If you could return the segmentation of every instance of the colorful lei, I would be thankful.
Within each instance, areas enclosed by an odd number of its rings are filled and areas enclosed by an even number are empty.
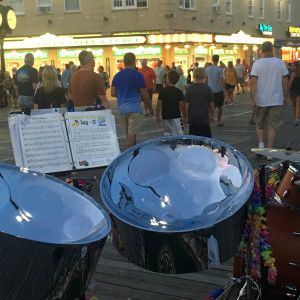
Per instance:
[[[276,280],[277,272],[275,264],[275,259],[272,255],[272,250],[269,241],[269,235],[270,229],[266,225],[265,208],[262,203],[263,199],[263,195],[259,181],[258,172],[254,170],[254,187],[250,198],[250,202],[248,210],[248,218],[240,245],[240,250],[244,255],[246,252],[246,243],[250,238],[251,246],[251,275],[256,279],[261,279],[261,259],[263,259],[264,266],[267,266],[268,274],[267,281],[274,284]],[[279,179],[278,173],[273,169],[274,173],[270,175],[267,185],[266,183],[265,199],[269,199],[273,193],[275,184]]]

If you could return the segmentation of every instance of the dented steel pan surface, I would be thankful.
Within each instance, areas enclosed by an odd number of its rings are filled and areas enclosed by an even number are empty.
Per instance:
[[[252,167],[245,157],[236,149],[220,141],[203,137],[189,136],[178,136],[174,137],[164,137],[147,141],[129,149],[116,158],[106,169],[101,180],[100,189],[103,202],[111,214],[113,238],[114,243],[120,253],[139,266],[154,271],[168,273],[177,273],[190,272],[206,269],[217,265],[225,261],[234,255],[238,246],[243,228],[246,214],[246,203],[252,191],[254,181]]]
[[[25,299],[68,299],[84,298],[85,291],[96,266],[107,237],[111,229],[111,223],[108,214],[98,203],[81,191],[61,181],[49,176],[18,167],[0,164],[0,257],[0,299],[20,300]]]

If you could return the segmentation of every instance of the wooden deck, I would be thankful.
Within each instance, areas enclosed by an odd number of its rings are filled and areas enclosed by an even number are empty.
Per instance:
[[[98,297],[98,300],[126,300],[141,299],[146,300],[150,299],[165,300],[194,299],[200,300],[203,299],[219,288],[223,287],[230,282],[230,275],[232,275],[233,265],[233,259],[215,268],[201,272],[185,274],[176,274],[172,275],[156,273],[145,270],[129,262],[117,252],[117,250],[113,247],[112,242],[108,239],[102,253],[93,277],[97,282],[94,295]]]

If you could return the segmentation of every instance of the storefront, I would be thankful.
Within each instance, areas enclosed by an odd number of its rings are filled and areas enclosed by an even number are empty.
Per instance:
[[[253,37],[249,35],[242,31],[240,31],[237,33],[229,36],[223,35],[215,35],[216,49],[220,48],[224,50],[224,57],[219,59],[223,61],[235,60],[236,58],[245,59],[247,63],[255,61],[258,57],[258,46],[262,44],[263,42],[268,41],[274,43],[274,39],[270,37],[268,38],[264,37]]]
[[[157,61],[162,59],[162,47],[160,46],[138,46],[140,47],[130,48],[120,48],[114,47],[112,48],[113,52],[113,56],[114,62],[112,70],[114,74],[124,67],[123,57],[127,52],[131,52],[135,54],[136,55],[137,63],[137,67],[140,68],[141,66],[141,60],[146,58],[148,62],[148,66],[154,69],[157,64]]]
[[[111,73],[110,66],[110,61],[114,59],[112,46],[113,47],[120,45],[137,45],[137,47],[146,43],[146,36],[111,37],[107,38],[98,37],[94,38],[83,38],[77,39],[69,36],[67,37],[59,37],[48,33],[38,38],[29,38],[19,41],[5,41],[4,44],[6,69],[10,72],[12,67],[16,66],[18,68],[24,64],[24,55],[29,52],[33,53],[35,60],[34,67],[38,69],[40,66],[53,65],[63,71],[65,68],[65,64],[72,60],[77,65],[79,65],[78,56],[81,50],[85,50],[92,51],[96,62],[95,71],[97,71],[99,66],[102,64],[109,74]],[[112,70],[113,74],[116,70]]]
[[[300,60],[300,26],[298,27],[288,27],[287,32],[287,34],[289,38],[288,40],[277,40],[276,39],[275,44],[280,50],[280,54],[282,59],[286,62],[291,62],[295,61]]]

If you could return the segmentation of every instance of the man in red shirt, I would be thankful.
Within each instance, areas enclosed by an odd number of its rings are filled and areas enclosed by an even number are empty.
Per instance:
[[[152,107],[152,102],[153,88],[155,85],[156,74],[155,73],[153,69],[147,66],[147,60],[145,59],[144,58],[141,62],[142,68],[140,68],[139,72],[142,73],[143,76],[145,80],[146,86],[149,96],[151,100],[151,105]],[[149,110],[147,106],[145,105],[144,104],[144,108],[146,112],[145,116],[149,116]]]

